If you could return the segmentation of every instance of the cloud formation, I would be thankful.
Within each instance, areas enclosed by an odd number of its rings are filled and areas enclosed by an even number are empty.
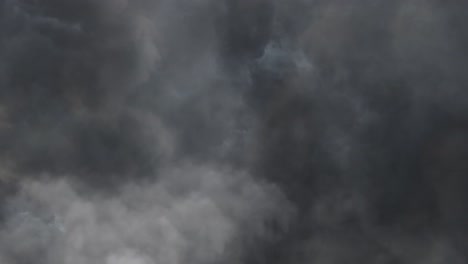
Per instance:
[[[0,184],[1,198],[0,263],[88,264],[271,263],[466,263],[466,171],[467,127],[465,90],[467,61],[464,4],[429,0],[351,0],[271,0],[134,0],[6,0],[0,3]]]

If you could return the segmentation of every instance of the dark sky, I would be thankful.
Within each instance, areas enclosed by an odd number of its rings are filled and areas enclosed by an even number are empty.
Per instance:
[[[17,264],[176,264],[209,263],[347,264],[466,263],[468,259],[468,164],[468,32],[468,5],[460,1],[406,0],[2,0],[0,6],[0,263]]]

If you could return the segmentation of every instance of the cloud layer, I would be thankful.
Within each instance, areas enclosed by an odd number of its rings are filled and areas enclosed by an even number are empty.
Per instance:
[[[6,0],[0,3],[0,176],[1,202],[0,263],[128,264],[235,263],[465,263],[467,206],[466,152],[468,148],[466,106],[467,61],[464,4],[431,0],[354,0],[350,1],[328,0],[225,0],[103,0]]]

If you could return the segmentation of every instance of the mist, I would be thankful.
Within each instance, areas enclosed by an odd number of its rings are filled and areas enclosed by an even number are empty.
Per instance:
[[[454,1],[420,0],[220,0],[5,0],[0,3],[0,264],[78,264],[293,263],[342,264],[467,263],[468,228],[468,165],[468,129],[467,102],[468,36],[464,29],[466,4]]]

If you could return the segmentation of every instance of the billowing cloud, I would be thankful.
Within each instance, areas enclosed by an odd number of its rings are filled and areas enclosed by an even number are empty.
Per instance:
[[[465,4],[415,0],[383,1],[287,0],[133,0],[6,0],[0,3],[0,263],[88,264],[277,263],[466,263],[466,165],[466,55]]]

